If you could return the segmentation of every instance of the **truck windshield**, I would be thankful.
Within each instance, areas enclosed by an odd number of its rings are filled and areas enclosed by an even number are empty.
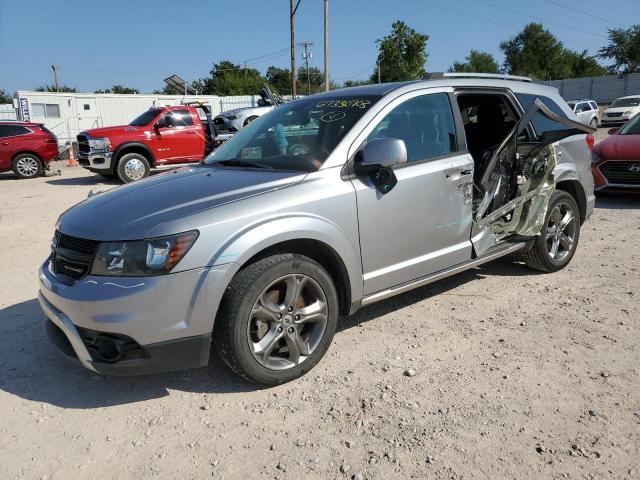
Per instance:
[[[151,108],[137,117],[132,121],[131,121],[129,125],[134,126],[145,126],[149,124],[163,109],[159,108]]]
[[[379,100],[380,96],[342,96],[333,95],[329,96],[317,96],[298,100],[285,104],[255,120],[211,154],[204,162],[207,165],[216,165],[224,167],[263,168],[283,170],[314,171],[320,168],[323,163],[345,135],[373,104]]]

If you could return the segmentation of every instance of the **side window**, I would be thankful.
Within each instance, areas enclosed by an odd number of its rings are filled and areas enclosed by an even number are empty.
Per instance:
[[[0,138],[18,136],[26,134],[30,132],[27,128],[17,125],[0,125]]]
[[[171,112],[171,114],[174,120],[174,126],[188,126],[194,124],[190,112],[187,110],[175,110]]]
[[[406,101],[397,107],[382,119],[369,136],[367,140],[378,138],[396,138],[404,140],[407,150],[409,162],[422,160],[450,153],[457,151],[456,132],[449,98],[446,93],[438,93],[419,96]]]
[[[597,110],[598,108],[598,106],[596,102],[590,102],[590,104],[593,110]]]
[[[557,103],[548,97],[529,94],[518,93],[516,96],[525,111],[531,107],[536,98],[539,98],[550,110],[559,115],[566,118],[568,116]],[[539,113],[533,118],[532,122],[535,130],[538,135],[540,135],[544,132],[549,131],[566,130],[568,127],[552,120]]]

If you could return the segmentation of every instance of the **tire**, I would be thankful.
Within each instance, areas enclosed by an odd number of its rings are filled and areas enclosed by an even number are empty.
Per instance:
[[[575,199],[565,191],[556,191],[551,197],[544,224],[540,234],[523,254],[523,260],[530,268],[544,272],[555,272],[567,266],[575,253],[578,244],[580,233],[580,211]],[[567,223],[567,214],[572,216]]]
[[[23,153],[15,156],[12,162],[12,170],[20,179],[27,179],[39,177],[43,171],[43,163],[37,155],[29,153]]]
[[[299,254],[283,253],[264,258],[240,270],[231,282],[223,298],[216,320],[213,335],[214,345],[219,355],[232,370],[247,379],[265,385],[276,385],[296,379],[311,370],[326,353],[335,332],[339,308],[337,292],[330,276],[322,266],[310,258]]]
[[[598,128],[598,120],[597,118],[593,118],[590,122],[590,126],[593,128]]]
[[[257,116],[250,116],[244,121],[243,126],[244,127],[245,127],[253,121],[259,117]]]
[[[123,183],[128,183],[148,177],[150,173],[150,166],[147,159],[144,155],[133,152],[122,155],[119,159],[117,166],[117,175]]]

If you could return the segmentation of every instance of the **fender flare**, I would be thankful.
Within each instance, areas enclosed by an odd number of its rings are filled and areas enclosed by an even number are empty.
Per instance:
[[[148,157],[150,161],[150,166],[154,167],[156,163],[155,157],[152,151],[149,146],[143,143],[139,142],[132,141],[128,141],[118,145],[113,152],[112,157],[112,164],[111,166],[112,170],[115,170],[118,158],[123,150],[130,147],[141,148],[146,152]]]
[[[208,264],[212,266],[235,263],[238,270],[248,261],[263,250],[283,242],[298,240],[311,240],[320,242],[333,249],[343,263],[349,277],[351,296],[351,302],[358,301],[363,297],[363,280],[359,246],[354,245],[340,227],[325,218],[306,213],[292,213],[266,219],[251,224],[236,233],[231,237],[214,252]]]

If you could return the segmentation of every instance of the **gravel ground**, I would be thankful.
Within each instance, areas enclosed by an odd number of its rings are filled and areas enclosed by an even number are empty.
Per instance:
[[[0,382],[0,477],[12,479],[125,478],[354,478],[358,479],[427,478],[609,479],[640,478],[640,196],[600,198],[594,215],[583,228],[579,249],[570,266],[557,274],[542,275],[522,267],[517,258],[507,258],[366,308],[342,322],[326,358],[306,377],[278,388],[260,389],[236,378],[217,357],[204,369],[138,378],[101,378],[61,358],[44,336],[37,299],[37,267],[47,255],[56,217],[90,191],[116,187],[80,168],[61,167],[62,176],[20,182],[7,174],[0,175]]]

